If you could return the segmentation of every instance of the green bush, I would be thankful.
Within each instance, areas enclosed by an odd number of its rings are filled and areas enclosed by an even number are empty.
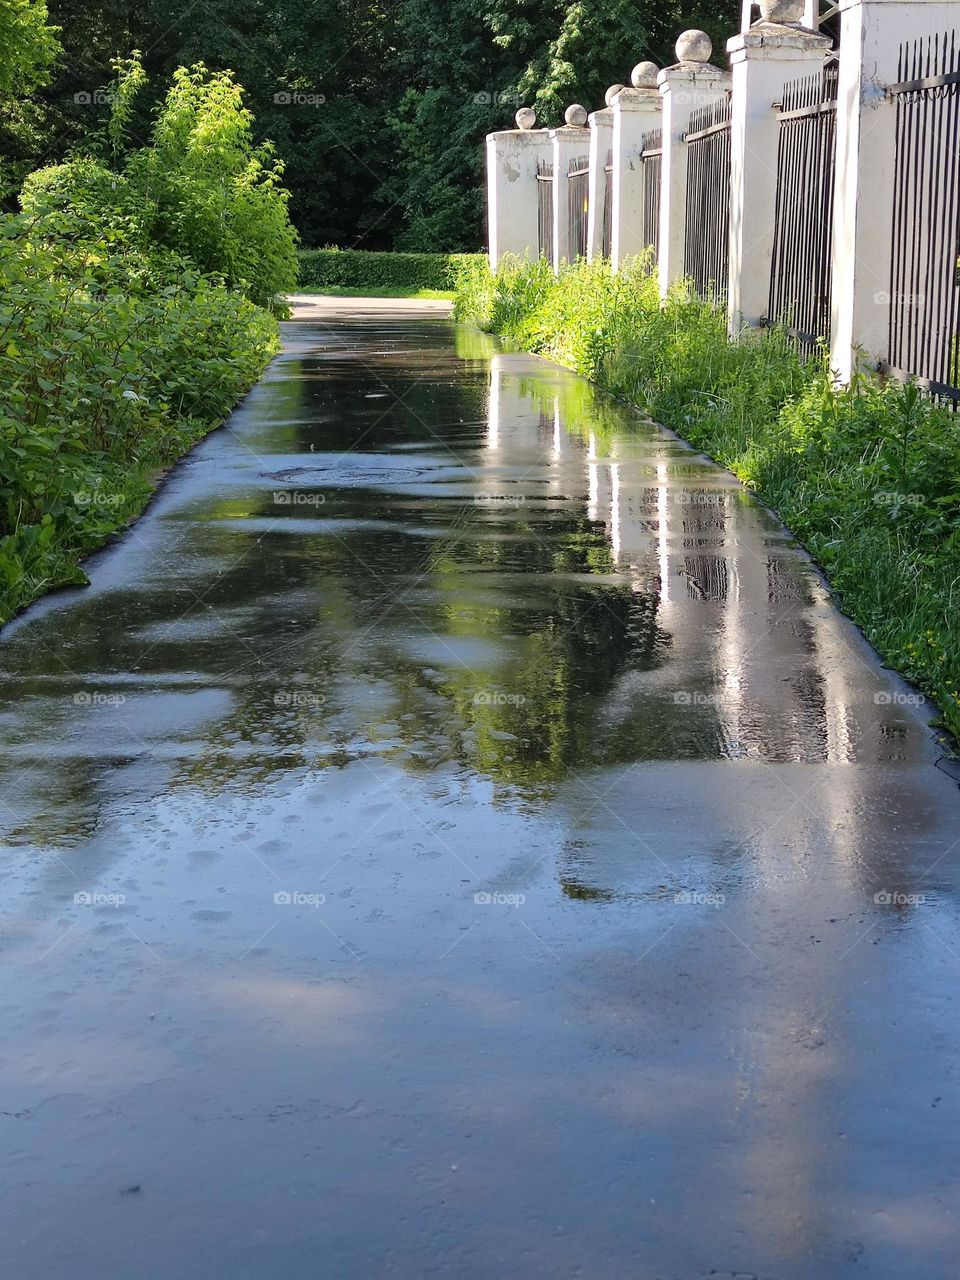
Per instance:
[[[772,329],[736,346],[727,341],[725,315],[680,285],[662,306],[649,262],[638,260],[611,277],[607,263],[576,264],[555,277],[542,262],[505,261],[495,277],[482,263],[462,266],[455,315],[563,363],[639,406],[734,472],[778,513],[822,565],[846,610],[862,626],[883,657],[938,701],[945,724],[960,736],[960,422],[912,388],[861,376],[845,389],[834,386],[824,357],[802,360],[784,333]]]
[[[478,254],[439,254],[378,252],[330,248],[299,251],[299,285],[305,288],[350,288],[362,293],[364,289],[454,290],[460,271],[474,264],[486,264],[486,256]]]
[[[146,80],[137,56],[118,64],[111,117],[103,147],[112,151],[113,169],[101,158],[83,156],[34,172],[24,183],[20,198],[22,211],[38,217],[55,210],[74,211],[112,225],[120,219],[129,235],[140,240],[145,249],[159,244],[190,258],[201,270],[222,276],[227,285],[280,315],[286,314],[285,297],[296,281],[296,235],[288,216],[288,194],[281,185],[282,165],[274,159],[270,143],[252,144],[252,115],[243,105],[243,91],[228,72],[209,73],[203,65],[178,69],[155,122],[149,146],[126,149],[127,123],[135,96]]]
[[[137,514],[149,496],[154,475],[219,422],[257,378],[277,346],[276,319],[215,276],[203,273],[192,261],[163,248],[146,252],[136,226],[79,210],[48,208],[42,214],[29,199],[32,213],[0,218],[0,622],[53,585],[86,580],[76,560]]]

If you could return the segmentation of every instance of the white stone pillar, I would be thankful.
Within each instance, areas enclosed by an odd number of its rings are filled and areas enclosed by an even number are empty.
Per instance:
[[[524,108],[517,112],[518,129],[491,133],[486,138],[488,243],[490,266],[495,271],[504,255],[508,253],[533,259],[539,255],[539,238],[537,164],[541,160],[549,160],[553,154],[548,130],[533,130],[536,117],[532,109]]]
[[[683,140],[693,111],[719,99],[730,85],[730,75],[709,64],[713,44],[704,32],[693,30],[682,34],[675,45],[679,62],[661,71],[657,78],[662,101],[663,148],[661,166],[660,236],[658,266],[659,287],[662,298],[684,273],[684,250],[686,218],[687,146]]]
[[[613,203],[611,249],[612,268],[615,273],[623,261],[644,251],[648,246],[642,230],[643,184],[643,166],[640,160],[644,134],[661,126],[661,102],[657,84],[658,67],[650,62],[643,62],[633,69],[631,87],[622,89],[613,102]]]
[[[891,251],[894,196],[895,103],[884,94],[887,86],[898,81],[899,43],[960,27],[960,4],[955,0],[841,0],[841,16],[833,235],[831,366],[842,383],[849,381],[861,358],[869,368],[886,355],[890,309]]]
[[[566,110],[564,127],[550,131],[554,177],[553,182],[553,226],[554,270],[559,271],[561,263],[573,261],[574,256],[569,241],[569,185],[568,172],[571,161],[589,154],[589,131],[586,127],[587,111],[578,104],[573,104]]]
[[[589,117],[590,138],[589,159],[590,176],[589,182],[588,241],[587,254],[589,262],[603,255],[603,227],[606,193],[606,170],[607,158],[612,146],[613,113],[611,107],[591,113]]]
[[[781,0],[780,9],[794,26],[761,20],[727,42],[732,68],[731,127],[731,176],[729,274],[727,301],[729,334],[734,340],[743,329],[756,327],[767,317],[776,210],[777,152],[780,126],[772,104],[781,100],[785,85],[793,79],[821,71],[831,40],[800,28],[796,23],[802,15],[804,0]]]

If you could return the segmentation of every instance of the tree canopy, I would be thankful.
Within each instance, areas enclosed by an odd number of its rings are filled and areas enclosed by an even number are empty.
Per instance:
[[[736,27],[736,0],[708,6],[703,0],[604,0],[604,4],[533,0],[347,0],[251,0],[245,6],[223,0],[49,0],[49,21],[42,0],[0,0],[0,50],[7,28],[18,33],[17,73],[0,52],[0,150],[21,176],[40,165],[55,163],[108,129],[112,61],[141,48],[150,87],[166,84],[177,67],[202,63],[213,72],[230,71],[245,90],[257,142],[270,137],[285,165],[284,182],[291,192],[290,211],[305,244],[436,251],[477,248],[483,240],[482,137],[493,128],[508,127],[519,104],[535,105],[542,124],[557,124],[571,100],[598,107],[608,83],[625,80],[639,59],[670,62],[675,38],[683,28],[702,26],[714,35],[718,46]],[[20,76],[37,84],[48,73],[57,48],[50,24],[59,27],[63,53],[49,82],[26,105],[3,98],[5,84]],[[151,90],[139,97],[124,125],[135,143],[151,134]]]

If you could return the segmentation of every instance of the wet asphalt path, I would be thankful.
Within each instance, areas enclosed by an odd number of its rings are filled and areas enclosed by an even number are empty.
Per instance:
[[[431,312],[337,306],[288,325],[286,350],[243,406],[174,473],[142,522],[91,563],[92,585],[37,606],[0,638],[0,795],[4,873],[0,1015],[0,1226],[9,1280],[420,1280],[697,1280],[704,1278],[941,1280],[957,1271],[960,1193],[960,791],[941,770],[927,708],[880,665],[780,527],[723,472],[579,379],[533,358],[507,354]]]

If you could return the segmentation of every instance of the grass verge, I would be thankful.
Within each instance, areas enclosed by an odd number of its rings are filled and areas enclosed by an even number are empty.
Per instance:
[[[772,329],[741,345],[727,342],[725,316],[681,286],[661,305],[649,262],[640,259],[612,277],[607,263],[575,264],[556,277],[542,262],[506,261],[494,276],[482,261],[462,264],[454,316],[562,363],[638,406],[728,468],[774,510],[822,566],[845,611],[862,627],[883,658],[937,702],[944,726],[960,738],[960,421],[909,386],[903,387],[860,376],[847,389],[834,387],[824,358],[803,360],[782,333]]]

